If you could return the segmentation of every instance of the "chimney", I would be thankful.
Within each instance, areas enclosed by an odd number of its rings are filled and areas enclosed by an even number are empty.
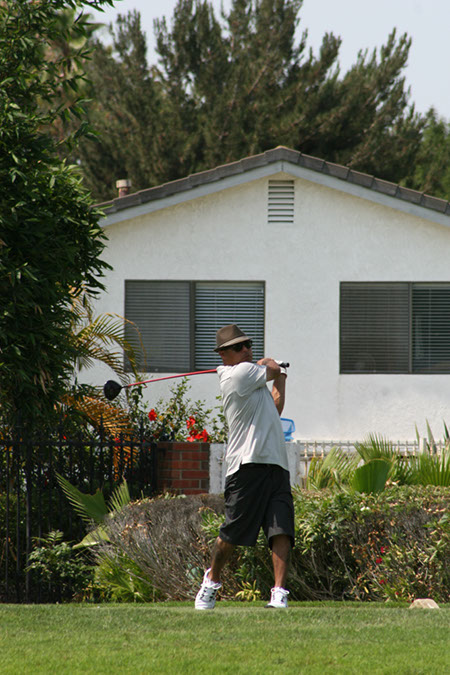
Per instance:
[[[129,179],[121,179],[116,181],[116,187],[118,190],[118,197],[121,198],[127,196],[129,193],[130,188],[132,184],[131,180]]]

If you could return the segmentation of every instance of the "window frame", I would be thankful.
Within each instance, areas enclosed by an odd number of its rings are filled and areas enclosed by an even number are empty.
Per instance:
[[[450,374],[450,358],[441,362],[449,364],[445,367],[434,363],[432,357],[436,358],[436,351],[429,351],[424,358],[432,364],[425,368],[418,368],[415,363],[417,359],[415,343],[417,336],[413,323],[413,319],[421,309],[420,301],[414,299],[414,291],[422,289],[448,289],[448,300],[450,306],[450,281],[367,281],[341,281],[339,289],[339,375],[415,375]],[[385,369],[373,370],[350,370],[343,367],[343,361],[345,357],[343,341],[343,313],[349,309],[343,307],[343,290],[353,287],[358,288],[374,288],[384,285],[407,287],[407,299],[405,308],[408,314],[407,327],[407,343],[405,347],[408,366],[404,369],[394,370]],[[449,358],[450,356],[450,339],[449,341]],[[448,325],[450,333],[450,319]],[[443,331],[445,328],[445,323],[443,323]],[[425,335],[425,339],[430,336]],[[437,349],[435,342],[435,350]]]
[[[262,330],[262,343],[261,348],[264,353],[266,314],[266,284],[265,280],[250,280],[248,279],[234,280],[224,279],[226,280],[208,279],[188,280],[184,279],[174,280],[148,279],[124,279],[124,318],[128,321],[127,310],[127,284],[135,282],[147,283],[181,284],[186,284],[189,290],[189,336],[190,341],[189,358],[189,363],[182,367],[167,369],[160,366],[151,366],[147,364],[145,370],[140,370],[138,363],[138,371],[149,373],[174,372],[193,372],[216,366],[213,365],[205,367],[202,365],[197,366],[195,362],[196,358],[196,335],[197,313],[196,290],[198,285],[205,284],[230,285],[230,287],[238,285],[260,285],[263,294],[262,303],[262,314],[261,318]],[[127,372],[132,372],[129,363],[124,356],[124,366]],[[125,321],[125,333],[130,333],[133,329],[127,329],[128,324]],[[219,356],[217,356],[217,365],[220,365],[221,361]],[[231,318],[230,323],[240,323]],[[214,341],[211,345],[212,354],[214,347]]]

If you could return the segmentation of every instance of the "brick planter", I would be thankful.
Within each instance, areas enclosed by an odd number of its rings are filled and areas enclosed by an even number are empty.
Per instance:
[[[158,443],[158,492],[167,491],[178,494],[201,494],[209,492],[210,480],[210,470],[209,465],[210,451],[209,444],[184,442],[176,442],[172,443]]]

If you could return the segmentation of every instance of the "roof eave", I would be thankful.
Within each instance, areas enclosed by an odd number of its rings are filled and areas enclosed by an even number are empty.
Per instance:
[[[106,226],[170,206],[277,173],[283,172],[387,206],[445,225],[450,226],[450,202],[418,192],[364,173],[280,146],[266,152],[195,174],[98,205],[106,217],[101,225]]]

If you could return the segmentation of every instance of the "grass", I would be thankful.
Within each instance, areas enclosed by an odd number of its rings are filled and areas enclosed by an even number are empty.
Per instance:
[[[218,673],[222,674],[303,673],[313,674],[334,673],[438,674],[450,672],[450,605],[441,606],[441,610],[410,610],[404,605],[332,603],[291,603],[287,611],[264,610],[262,602],[248,604],[220,602],[213,612],[195,612],[192,603],[174,603],[146,605],[0,605],[0,674],[51,673]]]

